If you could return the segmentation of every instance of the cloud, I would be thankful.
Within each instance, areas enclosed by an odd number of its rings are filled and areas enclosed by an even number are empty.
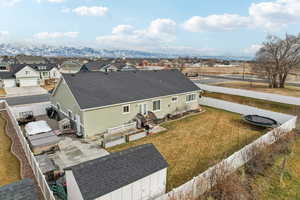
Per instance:
[[[38,4],[39,3],[42,3],[42,1],[46,1],[52,3],[62,3],[66,0],[36,0]]]
[[[214,31],[228,31],[243,27],[248,26],[251,20],[247,17],[245,17],[233,14],[224,14],[222,15],[212,15],[205,17],[195,16],[186,21],[183,25],[184,29],[185,29],[191,32],[195,32]]]
[[[130,25],[119,25],[113,28],[111,35],[102,36],[98,36],[96,39],[99,44],[103,47],[110,48],[127,48],[131,47],[133,49],[146,49],[150,47],[158,47],[166,45],[172,42],[176,39],[176,24],[173,20],[169,19],[156,19],[150,23],[149,27],[145,29],[137,29]]]
[[[0,6],[9,7],[13,6],[21,1],[22,0],[0,0]]]
[[[105,16],[107,14],[108,10],[108,8],[106,7],[99,6],[95,6],[91,7],[81,6],[82,7],[78,7],[74,9],[72,9],[72,13],[73,12],[78,15],[81,16]]]
[[[243,52],[244,54],[249,55],[255,55],[257,51],[258,52],[262,47],[262,45],[260,44],[254,44],[249,47],[244,49]]]
[[[62,8],[61,11],[63,13],[70,13],[71,11],[71,9],[69,8]]]
[[[252,19],[254,23],[257,27],[262,27],[268,30],[276,30],[281,28],[289,24],[298,23],[299,23],[300,19],[300,1],[298,0],[278,0],[276,1],[270,2],[254,3],[250,6],[249,10],[249,14]]]
[[[2,38],[8,35],[9,34],[8,31],[0,31],[0,38]]]
[[[292,24],[300,23],[300,0],[278,0],[274,1],[257,3],[252,3],[249,8],[249,12],[247,16],[243,16],[236,14],[229,14],[202,16],[195,16],[191,18],[184,22],[183,27],[186,30],[192,32],[217,31],[229,31],[238,29],[243,28],[261,28],[267,31],[275,31],[280,29],[287,25]]]
[[[53,33],[47,32],[40,32],[42,33],[38,33],[34,35],[35,38],[42,39],[49,39],[66,38],[74,38],[78,37],[79,33],[80,32],[51,32]]]

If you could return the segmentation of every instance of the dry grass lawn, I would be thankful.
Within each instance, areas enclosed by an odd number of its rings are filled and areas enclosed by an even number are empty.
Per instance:
[[[214,85],[224,87],[235,88],[239,89],[243,89],[261,92],[271,93],[283,95],[288,96],[300,97],[300,87],[286,86],[286,88],[278,88],[274,89],[268,88],[268,84],[264,83],[258,83],[242,82],[236,81],[234,82],[227,82],[214,84]]]
[[[10,150],[11,146],[11,142],[10,138],[6,135],[5,130],[6,122],[0,115],[0,166],[0,187],[7,184],[17,181],[21,179],[20,174],[20,164],[17,158],[12,154]]]
[[[263,134],[264,130],[250,126],[242,121],[241,122],[240,115],[224,111],[211,108],[205,108],[206,112],[193,116],[188,117],[178,121],[168,122],[162,125],[169,130],[163,133],[147,137],[143,139],[108,149],[111,152],[123,150],[135,146],[148,143],[153,143],[169,164],[167,182],[167,190],[169,191],[173,188],[177,187],[191,179],[222,159],[233,153]]]
[[[0,96],[6,96],[6,92],[5,89],[1,88],[0,89]]]

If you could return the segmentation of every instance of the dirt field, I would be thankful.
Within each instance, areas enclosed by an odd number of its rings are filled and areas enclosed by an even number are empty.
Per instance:
[[[0,116],[0,167],[0,186],[6,185],[19,180],[21,179],[20,174],[20,164],[17,158],[12,154],[10,150],[11,146],[11,142],[10,138],[6,135],[5,130],[6,121]]]
[[[194,67],[192,68],[185,68],[183,71],[183,73],[193,73],[204,74],[211,75],[236,74],[243,74],[244,68],[242,67],[200,67],[196,68]],[[250,67],[245,67],[245,74],[251,74],[251,70]]]
[[[111,152],[123,150],[133,146],[135,146],[147,143],[153,143],[167,161],[169,165],[168,169],[167,186],[168,191],[188,181],[219,161],[223,158],[228,156],[252,141],[262,135],[265,130],[256,128],[244,123],[237,114],[211,108],[205,108],[206,112],[177,121],[165,123],[163,126],[169,130],[166,132],[123,145],[108,149]]]
[[[228,82],[213,84],[216,86],[227,87],[232,88],[243,89],[261,92],[271,93],[289,96],[300,97],[300,87],[286,86],[286,88],[278,88],[274,89],[268,88],[268,84],[262,83],[258,83],[242,82],[236,81],[234,82]]]

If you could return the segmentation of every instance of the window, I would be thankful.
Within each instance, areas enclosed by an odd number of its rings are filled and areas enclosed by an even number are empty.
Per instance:
[[[30,71],[25,71],[26,76],[27,75],[30,75]]]
[[[159,111],[160,109],[160,100],[155,100],[157,101],[153,101],[153,111]]]
[[[191,102],[196,100],[196,94],[190,94],[186,96],[186,102]]]
[[[173,97],[172,100],[172,102],[177,102],[178,98],[179,97]]]
[[[6,66],[0,66],[0,70],[7,70]]]
[[[42,74],[44,77],[48,76],[48,72],[42,72]]]
[[[123,107],[123,114],[126,114],[130,112],[130,106],[128,105],[124,106]]]

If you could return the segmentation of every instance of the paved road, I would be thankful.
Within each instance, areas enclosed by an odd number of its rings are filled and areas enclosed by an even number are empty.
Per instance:
[[[49,94],[42,94],[44,95],[39,95],[25,96],[17,97],[1,98],[1,100],[6,100],[7,102],[10,106],[19,105],[27,104],[40,103],[49,101]]]
[[[257,77],[252,78],[251,76],[245,76],[245,79],[243,79],[242,75],[230,75],[222,76],[206,75],[202,75],[199,80],[194,80],[195,83],[207,84],[211,84],[223,82],[239,81],[252,82],[250,81],[254,82],[267,83],[267,80],[263,79],[255,78]],[[287,85],[293,86],[300,87],[300,83],[287,83]]]

